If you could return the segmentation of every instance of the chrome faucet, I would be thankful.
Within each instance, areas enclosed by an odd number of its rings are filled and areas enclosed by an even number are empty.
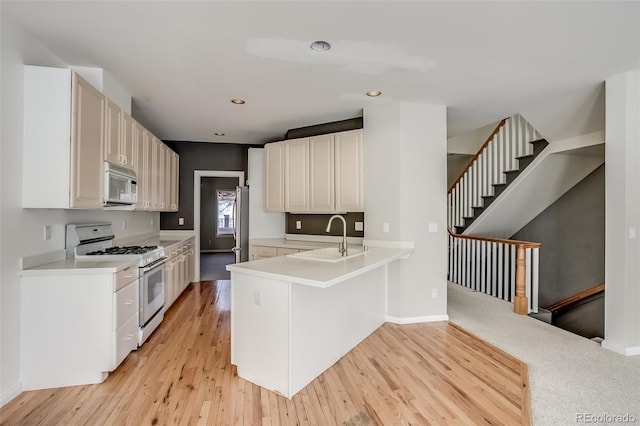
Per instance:
[[[347,228],[346,221],[343,216],[339,215],[333,215],[330,219],[326,228],[326,232],[330,232],[331,225],[334,219],[338,218],[338,219],[342,220],[343,224],[343,239],[341,243],[340,242],[339,247],[338,249],[342,256],[348,256],[347,248],[347,244],[346,229]]]

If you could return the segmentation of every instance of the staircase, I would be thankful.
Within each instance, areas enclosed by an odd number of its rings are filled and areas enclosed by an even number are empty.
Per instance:
[[[455,230],[456,234],[463,234],[474,222],[516,179],[540,154],[549,144],[520,114],[501,121],[495,130],[471,161],[457,180],[453,183],[448,192],[448,215],[449,227]]]
[[[449,262],[448,277],[449,281],[514,303],[514,312],[522,314],[538,312],[539,251],[541,243],[509,239],[516,233],[604,162],[604,133],[600,132],[548,143],[537,130],[519,114],[501,121],[494,131],[448,191]]]

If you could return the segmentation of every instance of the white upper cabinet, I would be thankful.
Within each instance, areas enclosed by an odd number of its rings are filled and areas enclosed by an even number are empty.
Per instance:
[[[103,175],[102,152],[104,140],[104,125],[106,97],[74,72],[72,88],[73,97],[72,104],[71,169],[71,194],[69,208],[100,208],[103,204]]]
[[[361,129],[335,133],[335,210],[341,212],[364,212],[364,178],[363,133]]]
[[[137,146],[140,130],[139,124],[130,116],[126,112],[122,111],[122,139],[120,147],[120,159],[122,166],[130,169],[137,173],[137,160],[136,158],[138,150]]]
[[[299,139],[285,141],[285,177],[284,182],[285,194],[285,210],[289,212],[309,212],[309,195],[310,191],[309,184],[309,141],[307,138]]]
[[[102,208],[102,165],[104,134],[105,97],[84,80],[67,69],[32,66],[24,66],[24,76],[23,177],[23,208]]]
[[[266,144],[264,148],[265,167],[264,186],[264,210],[271,212],[285,212],[284,193],[284,142],[271,143]]]
[[[122,111],[116,104],[107,99],[106,106],[105,127],[104,160],[116,164],[121,164],[122,162],[121,150],[122,136]]]
[[[309,137],[309,190],[310,194],[309,207],[309,212],[326,213],[330,213],[334,211],[335,201],[334,192],[334,134]]]
[[[362,129],[290,140],[265,145],[265,211],[282,211],[298,213],[313,213],[364,212],[364,178],[363,133]]]
[[[168,194],[168,188],[174,187],[177,192],[177,182],[167,180],[165,173],[171,173],[171,179],[177,179],[177,157],[175,171],[164,162],[169,150],[160,141],[80,76],[68,69],[33,66],[24,66],[24,94],[23,175],[23,208],[68,208],[103,209],[104,191],[104,160],[134,170],[138,179],[138,202],[134,208],[141,210],[177,210],[177,193],[174,198]]]

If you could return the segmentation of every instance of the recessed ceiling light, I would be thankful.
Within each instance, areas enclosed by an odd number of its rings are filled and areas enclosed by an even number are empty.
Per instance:
[[[225,136],[225,133],[219,132],[214,132],[214,136]]]
[[[245,104],[245,101],[241,99],[235,98],[237,99],[231,99],[231,102],[234,104],[240,105]]]
[[[379,90],[372,90],[367,92],[366,95],[370,97],[376,97],[381,95],[383,93]]]
[[[329,50],[331,47],[329,43],[328,42],[319,40],[320,41],[315,41],[311,43],[310,48],[314,51],[320,52]]]

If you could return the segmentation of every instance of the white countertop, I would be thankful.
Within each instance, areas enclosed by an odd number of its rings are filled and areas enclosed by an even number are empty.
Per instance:
[[[96,274],[115,273],[128,267],[133,266],[137,266],[138,261],[77,261],[73,259],[65,259],[18,271],[21,276],[51,275],[76,274]]]
[[[292,282],[317,287],[326,288],[398,259],[406,257],[412,253],[414,249],[381,248],[372,247],[363,255],[332,263],[281,256],[228,265],[226,269],[232,272],[273,279]]]
[[[321,248],[333,247],[333,246],[337,247],[339,243],[332,242],[297,240],[293,240],[282,238],[262,238],[260,239],[252,239],[250,244],[259,246],[263,245],[272,247],[306,249],[311,250]]]
[[[118,261],[106,261],[102,260],[92,261],[77,261],[73,259],[66,259],[64,249],[59,251],[32,256],[25,264],[25,268],[19,271],[19,276],[51,275],[74,274],[95,274],[114,273],[133,265],[137,265],[137,261],[126,260]],[[121,240],[115,245],[153,245],[167,247],[193,237],[193,231],[160,231],[159,235],[145,234]]]

